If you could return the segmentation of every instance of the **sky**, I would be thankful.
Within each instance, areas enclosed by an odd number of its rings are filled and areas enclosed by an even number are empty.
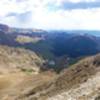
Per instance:
[[[51,30],[49,29],[56,30],[54,29],[63,30],[100,30],[100,0],[0,0],[0,23],[3,23],[9,25],[13,27],[28,28],[32,28],[47,29]]]

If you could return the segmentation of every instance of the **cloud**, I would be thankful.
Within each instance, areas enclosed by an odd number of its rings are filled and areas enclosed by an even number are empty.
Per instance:
[[[20,13],[10,13],[4,17],[16,17],[17,21],[22,22],[27,22],[31,19],[32,13],[29,11],[26,12],[18,14]]]
[[[54,12],[49,13],[48,15],[44,14],[44,17],[43,15],[39,21],[39,17],[36,17],[35,20],[37,20],[38,24],[37,26],[40,27],[45,28],[46,26],[46,29],[51,29],[49,28],[54,29],[60,29],[58,30],[63,29],[67,30],[76,29],[96,29],[96,30],[100,29],[100,25],[99,21],[100,15],[100,9],[95,9],[97,10],[91,9],[93,10],[87,9],[89,10],[85,10],[75,9],[77,10],[68,11],[62,10]],[[45,20],[40,20],[43,19]]]
[[[0,22],[3,23],[7,24],[11,26],[18,27],[30,28],[31,27],[47,29],[93,29],[100,30],[100,24],[99,20],[100,16],[100,4],[99,0],[0,0],[0,8],[1,6],[0,13]]]
[[[61,6],[62,9],[66,9],[70,10],[75,9],[85,9],[96,8],[100,8],[100,2],[79,2],[75,3],[71,2],[63,2],[63,4]]]

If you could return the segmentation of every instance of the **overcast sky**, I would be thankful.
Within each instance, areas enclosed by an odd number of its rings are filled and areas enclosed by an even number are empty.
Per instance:
[[[68,30],[79,29],[98,30],[100,30],[100,0],[0,0],[0,23],[8,24],[9,25],[14,27],[31,28],[52,29],[64,29]]]

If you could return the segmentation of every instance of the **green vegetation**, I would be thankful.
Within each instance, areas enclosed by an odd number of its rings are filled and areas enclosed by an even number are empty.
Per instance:
[[[45,59],[49,59],[49,60],[54,58],[55,56],[52,51],[53,48],[52,47],[48,42],[49,41],[39,41],[39,42],[32,44],[34,43],[27,44],[29,45],[24,45],[24,47],[33,51],[39,55],[40,55]]]
[[[28,74],[32,74],[33,71],[34,73],[33,69],[29,69],[21,68],[21,72],[22,71]]]
[[[73,58],[69,61],[69,64],[70,66],[77,63],[79,61],[85,58],[85,56],[81,56],[83,57]]]

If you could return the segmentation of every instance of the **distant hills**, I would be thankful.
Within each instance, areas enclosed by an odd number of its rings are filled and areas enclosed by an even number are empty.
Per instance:
[[[76,62],[76,60],[74,61],[72,60],[75,59],[79,59],[83,57],[96,54],[100,52],[100,37],[94,35],[90,35],[90,32],[93,33],[95,32],[93,31],[47,31],[39,29],[23,29],[13,28],[6,25],[0,24],[0,44],[3,45],[7,45],[13,47],[21,47],[33,51],[38,55],[44,58],[49,64],[45,65],[51,68],[57,69],[56,66],[58,67],[58,63],[60,58],[63,59],[65,59],[67,56],[68,60],[70,57],[70,61],[67,61],[71,63],[73,62]],[[50,64],[51,63],[49,62],[54,62],[54,65]],[[60,69],[60,70],[63,69],[63,65]],[[64,63],[66,64],[66,62]],[[67,63],[68,64],[70,63]]]
[[[91,35],[98,36],[100,37],[100,31],[98,30],[73,30],[71,31],[67,31],[70,33],[74,33],[83,34],[87,34]]]
[[[35,28],[31,29],[27,28],[28,29],[24,28],[14,28],[4,24],[0,24],[0,30],[4,32],[11,33],[16,32],[25,34],[28,33],[36,32],[39,33],[44,32],[44,30],[38,29],[33,29]]]
[[[0,24],[0,31],[8,32],[9,30],[9,26],[2,24]]]
[[[68,38],[67,36],[65,37],[66,36],[60,37],[58,35],[58,39],[57,37],[54,43],[55,53],[56,54],[59,56],[63,56],[61,55],[67,54],[72,57],[77,57],[81,56],[94,54],[98,52],[99,50],[96,48],[99,46],[97,42],[96,37],[94,37],[83,35],[79,35],[75,36],[72,36]]]

